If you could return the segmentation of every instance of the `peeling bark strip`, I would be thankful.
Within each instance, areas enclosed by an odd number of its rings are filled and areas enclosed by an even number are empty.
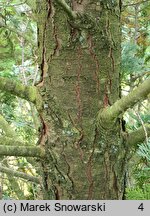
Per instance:
[[[100,65],[97,57],[95,52],[94,51],[94,47],[92,37],[89,33],[88,39],[87,37],[89,51],[91,56],[92,57],[94,61],[96,66],[96,70],[94,72],[95,79],[97,87],[97,92],[99,96],[100,93],[100,76],[99,78]]]
[[[46,15],[46,14],[44,15],[42,10],[45,10],[46,8],[47,12],[46,21],[42,23],[43,19],[41,22],[41,23],[43,27],[43,31],[41,35],[41,37],[42,41],[38,42],[40,48],[40,46],[42,47],[41,50],[41,59],[40,66],[41,74],[41,78],[39,82],[38,84],[37,82],[37,87],[39,87],[43,86],[44,82],[44,79],[47,75],[48,69],[48,65],[46,55],[46,47],[45,42],[46,44],[46,37],[45,39],[47,26],[47,21],[50,17],[52,13],[52,5],[51,1],[48,1],[48,3],[47,7],[45,6],[46,7],[41,7],[40,11],[38,12],[42,14],[41,17],[41,19],[45,17],[42,17]],[[38,32],[38,36],[40,36],[39,34],[39,30]]]
[[[87,199],[89,200],[93,199],[94,186],[94,182],[93,169],[92,170],[93,163],[94,153],[96,149],[96,142],[98,133],[97,131],[97,127],[95,130],[95,134],[93,142],[93,148],[90,156],[89,157],[87,164],[86,171],[89,184],[88,196]]]

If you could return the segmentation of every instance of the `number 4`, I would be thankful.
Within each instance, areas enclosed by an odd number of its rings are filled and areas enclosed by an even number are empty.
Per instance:
[[[138,208],[139,210],[143,211],[144,210],[143,203],[141,203]]]

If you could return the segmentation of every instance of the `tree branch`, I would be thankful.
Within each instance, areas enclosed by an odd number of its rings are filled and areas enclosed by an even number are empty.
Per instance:
[[[0,90],[7,92],[19,97],[35,104],[38,111],[39,110],[42,108],[42,100],[40,96],[36,87],[34,86],[26,86],[10,79],[8,78],[0,77]]]
[[[116,119],[127,110],[127,109],[132,107],[139,101],[146,99],[146,98],[150,92],[150,79],[148,79],[145,81],[135,89],[128,94],[128,95],[123,97],[119,100],[115,102],[112,106],[106,108],[99,112],[98,117],[98,123],[101,124],[106,125],[106,127],[110,125],[113,125]]]
[[[15,146],[29,146],[29,144],[32,148],[33,146],[34,145],[27,143],[20,141],[22,140],[15,139],[13,136],[13,138],[1,135],[0,138],[0,145],[12,146],[12,144],[13,142]]]
[[[68,15],[71,19],[76,19],[77,17],[77,13],[71,9],[67,3],[66,4],[65,0],[55,0],[64,10]]]
[[[16,177],[22,178],[35,183],[40,184],[40,182],[39,178],[29,175],[25,173],[16,171],[9,168],[8,168],[1,166],[0,167],[0,172],[5,173],[8,175]]]
[[[12,177],[14,176],[9,175],[6,173],[7,176],[10,184],[10,187],[16,195],[19,200],[22,199],[20,200],[24,199],[22,200],[26,199],[25,194],[24,196],[24,192],[25,191],[21,190],[20,184],[19,186],[18,181],[15,181],[17,180]],[[5,166],[9,167],[8,166],[8,163],[6,159],[5,161],[2,162],[6,165]]]
[[[150,71],[145,71],[140,74],[133,75],[132,80],[135,81],[137,79],[142,77],[146,75],[149,76],[150,75]]]
[[[132,132],[128,134],[127,138],[126,139],[128,145],[132,146],[137,147],[137,145],[143,142],[146,138],[145,132],[143,127],[141,126],[140,128],[135,131]],[[144,125],[147,132],[147,135],[150,136],[150,124],[146,124]]]
[[[12,127],[11,127],[2,115],[0,115],[0,128],[5,132],[6,136],[10,137],[14,137],[17,138],[17,133],[16,135],[15,131],[13,131]]]
[[[65,12],[66,12],[70,19],[69,22],[71,26],[75,28],[80,30],[83,29],[89,29],[93,28],[94,29],[96,25],[96,23],[94,19],[93,20],[89,14],[83,13],[80,11],[73,11],[65,1],[66,0],[55,0],[56,2],[57,3],[62,7]]]
[[[124,7],[134,6],[138,5],[143,4],[150,1],[150,0],[145,0],[147,1],[142,1],[138,2],[125,5],[122,6]]]
[[[44,158],[45,157],[45,153],[44,149],[43,149],[39,147],[32,147],[16,146],[8,146],[0,145],[0,155],[3,156],[15,156],[30,157]]]

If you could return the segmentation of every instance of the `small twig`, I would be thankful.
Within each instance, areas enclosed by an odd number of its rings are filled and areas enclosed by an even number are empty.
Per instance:
[[[124,5],[122,6],[125,7],[134,6],[142,4],[150,1],[150,0],[145,0],[147,1],[142,1],[135,3]]]
[[[61,6],[71,19],[76,19],[77,17],[77,13],[71,9],[69,5],[64,1],[66,0],[55,0],[56,2],[57,3]]]
[[[24,2],[16,4],[8,4],[6,5],[2,4],[4,3],[0,4],[0,8],[9,7],[16,7],[21,5],[26,4],[27,1],[25,0]]]
[[[39,184],[40,183],[39,178],[25,173],[16,171],[10,168],[3,166],[0,165],[0,172],[8,174],[10,176],[18,177],[23,179],[29,181]]]
[[[137,79],[142,77],[146,75],[149,76],[150,75],[150,71],[146,71],[142,72],[142,73],[137,75],[133,75],[133,80],[135,81]]]
[[[145,135],[146,141],[147,146],[148,144],[148,136],[146,128],[142,119],[139,113],[140,112],[135,111],[135,113],[137,116],[142,125]]]
[[[112,105],[111,106],[99,111],[97,121],[98,119],[98,124],[100,124],[105,123],[106,127],[110,127],[111,123],[113,125],[115,119],[116,119],[122,114],[126,112],[126,111],[129,107],[131,108],[139,101],[145,100],[150,93],[150,79],[148,79],[146,80],[136,88],[131,91],[127,96],[125,96],[118,100]]]
[[[27,78],[25,72],[26,68],[24,66],[25,57],[24,48],[24,40],[25,39],[21,38],[20,43],[22,45],[20,45],[22,49],[21,53],[22,59],[22,63],[20,67],[19,66],[22,75],[23,77],[23,84],[27,85]]]
[[[34,86],[36,82],[38,71],[39,68],[37,63],[36,66],[36,67],[34,76],[32,84],[32,86]]]

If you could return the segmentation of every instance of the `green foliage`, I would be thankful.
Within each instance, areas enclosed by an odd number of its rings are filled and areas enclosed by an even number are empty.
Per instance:
[[[122,91],[125,95],[135,87],[136,87],[142,82],[149,76],[150,67],[150,63],[149,59],[150,55],[150,51],[149,44],[150,40],[148,14],[149,4],[148,2],[142,3],[135,5],[136,0],[131,1],[127,0],[122,4],[131,6],[126,7],[122,14],[123,25],[122,30],[122,60],[121,69]],[[145,102],[137,104],[134,108],[129,110],[124,117],[126,121],[126,129],[131,132],[136,130],[145,123],[148,123],[150,119],[150,116],[148,112],[148,104],[145,100]],[[134,170],[134,174],[132,177],[136,182],[136,184],[132,190],[132,192],[142,190],[141,186],[142,185],[138,186],[140,179],[137,177],[139,173],[144,178],[143,174],[145,173],[149,174],[145,170],[143,171],[143,160],[147,160],[149,156],[149,152],[148,148],[146,144],[140,145],[138,155],[140,155],[140,160],[138,156],[135,162],[139,167],[135,171],[135,167],[131,167],[132,171]]]
[[[130,82],[130,76],[135,75],[139,75],[143,76],[143,72],[148,71],[150,70],[150,62],[148,62],[150,54],[150,50],[149,46],[150,42],[149,19],[149,9],[150,7],[149,2],[145,1],[139,3],[141,4],[134,4],[138,2],[139,1],[135,0],[131,1],[125,0],[122,4],[128,6],[124,8],[122,15],[123,26],[122,27],[122,41],[123,39],[122,48],[122,79],[125,80],[129,80]]]
[[[11,198],[11,189],[9,187],[7,191],[5,190],[3,193],[2,199],[5,200],[10,200]]]
[[[38,199],[37,194],[38,196],[39,188],[37,185],[38,184],[30,184],[28,188],[29,193],[26,197],[27,200],[34,200]]]
[[[150,166],[148,165],[142,165],[145,167],[141,168],[141,163],[140,166],[136,168],[135,169],[132,177],[134,178],[135,184],[130,187],[129,186],[126,190],[126,199],[140,200],[148,199],[149,201],[150,197]]]
[[[143,109],[140,113],[140,120],[139,118],[133,111],[133,110],[128,112],[128,115],[126,115],[126,122],[128,123],[127,127],[128,125],[128,129],[132,130],[136,130],[138,128],[142,126],[142,124],[149,123],[150,123],[150,115],[143,107]]]
[[[137,200],[137,199],[141,200],[150,199],[150,139],[149,142],[146,144],[144,143],[140,145],[139,146],[138,152],[137,152],[140,157],[141,160],[140,160],[138,165],[134,168],[133,176],[135,181],[135,185],[130,188],[127,188],[126,193],[126,198],[129,199]]]
[[[33,13],[30,7],[24,1],[16,0],[9,1],[0,1],[0,7],[1,11],[0,16],[0,53],[1,57],[0,62],[0,76],[18,80],[24,84],[33,85],[33,82],[36,78],[35,74],[36,70],[36,64],[37,56],[35,48],[37,44],[36,45],[37,30],[36,25],[32,18]],[[36,143],[38,139],[38,130],[39,122],[37,113],[36,109],[27,102],[9,94],[8,93],[0,92],[0,111],[1,113],[12,127],[15,132],[21,140],[30,144]],[[28,168],[29,164],[24,158],[10,159],[8,157],[8,164],[10,164],[13,169],[17,169],[19,171],[31,174]],[[12,188],[11,188],[9,180],[6,180],[3,184],[3,199],[11,199],[11,197],[18,200],[17,194],[14,193]],[[30,192],[32,187],[32,183],[26,183],[19,179],[16,179],[22,190],[26,190],[27,197],[33,199],[34,197],[32,192]],[[36,1],[29,1],[29,4],[32,6]],[[30,165],[30,171],[34,169],[30,163]],[[5,178],[9,179],[8,176],[4,175]]]
[[[144,185],[142,189],[138,187],[137,187],[134,189],[127,189],[126,192],[126,199],[131,200],[150,200],[150,184],[148,185]]]
[[[145,52],[143,56],[140,56],[141,49],[137,44],[129,42],[124,42],[122,45],[122,60],[121,67],[122,75],[122,79],[128,79],[128,75],[137,75],[144,74],[142,73],[150,70],[150,64],[149,66],[148,61],[149,56],[148,54],[148,50],[146,50],[147,52]]]
[[[139,48],[138,45],[137,45],[133,43],[127,42],[129,43],[123,43],[122,46],[123,46],[122,51],[122,71],[123,75],[133,74],[134,73],[138,73],[142,71],[140,70],[143,70],[144,63],[144,59],[140,58],[137,56],[137,52]]]
[[[14,0],[8,3],[4,1],[0,3],[1,12],[2,26],[0,30],[0,45],[1,49],[0,72],[0,76],[7,77],[20,80],[21,82],[26,83],[32,85],[34,77],[35,69],[35,59],[33,55],[34,46],[36,45],[36,26],[34,22],[31,18],[32,14],[31,9],[27,4],[23,2],[21,4],[20,0]],[[7,121],[11,123],[19,134],[22,136],[25,141],[29,141],[36,140],[35,134],[36,134],[32,115],[31,110],[28,103],[16,98],[16,97],[8,94],[0,92],[0,104],[2,112]]]
[[[146,167],[142,169],[140,169],[140,168],[136,170],[135,176],[136,178],[137,184],[139,188],[143,188],[148,182],[150,185],[149,179],[150,181],[150,167]]]
[[[144,143],[139,146],[138,154],[142,157],[146,159],[149,164],[150,164],[150,140],[149,138],[148,143]],[[150,172],[150,168],[149,166],[149,170]]]

